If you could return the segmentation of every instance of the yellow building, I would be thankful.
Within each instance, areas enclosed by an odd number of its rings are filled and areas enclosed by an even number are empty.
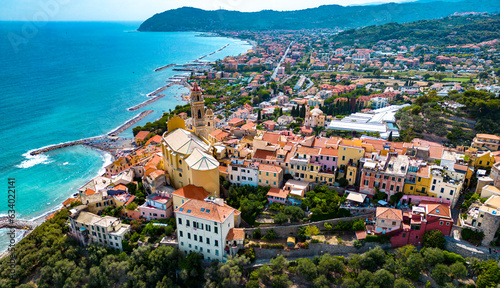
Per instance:
[[[427,196],[434,196],[427,193],[429,193],[432,176],[430,172],[430,167],[427,165],[423,166],[416,163],[411,163],[409,167],[408,166],[408,171],[407,176],[405,180],[404,190],[404,194],[410,195]]]
[[[355,185],[357,169],[357,167],[353,165],[348,165],[347,167],[346,174],[346,178],[348,181],[349,185]]]
[[[338,152],[338,157],[337,166],[339,170],[341,176],[345,176],[347,171],[352,172],[352,171],[356,172],[352,168],[348,169],[348,166],[357,167],[359,161],[364,155],[365,150],[362,146],[362,141],[359,139],[353,140],[349,140],[343,139],[339,145]],[[352,173],[351,177],[355,178],[356,173]]]
[[[479,152],[476,156],[475,160],[474,161],[474,167],[477,168],[491,168],[495,162],[495,158],[493,154],[491,152],[487,152],[481,153]]]
[[[500,148],[500,136],[488,134],[477,134],[475,138],[473,140],[471,147],[476,148],[483,150],[498,151]]]
[[[283,170],[281,167],[273,165],[261,164],[260,164],[258,168],[258,185],[261,186],[269,186],[272,188],[281,188],[283,184]]]
[[[171,184],[174,188],[178,189],[190,184],[202,187],[209,192],[211,196],[219,197],[219,163],[212,155],[214,148],[193,133],[182,128],[178,128],[169,133],[167,131],[163,136],[162,145],[162,149],[164,157],[164,170],[168,172]]]

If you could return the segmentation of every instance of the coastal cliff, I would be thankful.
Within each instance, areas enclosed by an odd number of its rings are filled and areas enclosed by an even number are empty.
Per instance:
[[[289,29],[293,30],[327,28],[355,28],[373,25],[379,25],[391,22],[403,23],[425,19],[432,19],[441,18],[456,13],[475,11],[492,13],[500,12],[500,1],[478,1],[474,0],[456,1],[443,1],[429,2],[425,0],[415,2],[396,4],[392,3],[368,6],[352,6],[326,5],[314,8],[292,11],[281,11],[266,10],[255,12],[244,12],[221,10],[210,11],[189,7],[184,7],[155,14],[140,25],[138,31],[203,31],[224,30],[228,31],[247,30],[258,30]],[[449,2],[455,2],[451,6]]]

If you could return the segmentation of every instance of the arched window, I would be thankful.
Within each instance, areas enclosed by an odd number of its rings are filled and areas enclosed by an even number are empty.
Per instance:
[[[202,116],[201,115],[201,110],[198,110],[198,117],[200,120]]]

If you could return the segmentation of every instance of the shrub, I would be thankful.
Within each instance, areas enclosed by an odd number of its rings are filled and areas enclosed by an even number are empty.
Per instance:
[[[257,228],[257,229],[253,231],[252,236],[253,239],[260,239],[261,237],[261,233],[260,228]]]
[[[275,231],[273,230],[275,229],[271,229],[269,230],[268,230],[266,234],[265,233],[264,237],[262,237],[263,239],[272,240],[277,238],[277,235]]]
[[[318,239],[313,239],[312,238],[311,243],[319,243],[322,242]]]
[[[381,237],[376,235],[367,235],[365,241],[368,242],[373,242],[380,243],[381,241]]]
[[[365,226],[365,221],[364,223],[363,219],[357,219],[359,220],[354,220],[352,226],[353,230],[358,231],[364,231],[366,227]]]
[[[461,235],[462,239],[469,242],[473,244],[480,244],[484,237],[485,236],[483,231],[476,231],[469,228],[464,228],[463,230],[462,228]]]
[[[448,264],[452,264],[457,262],[466,263],[465,259],[460,255],[450,252],[443,250],[444,261]]]
[[[446,241],[445,240],[444,236],[441,231],[437,230],[429,230],[431,231],[426,231],[422,239],[422,243],[424,247],[429,247],[443,249]]]

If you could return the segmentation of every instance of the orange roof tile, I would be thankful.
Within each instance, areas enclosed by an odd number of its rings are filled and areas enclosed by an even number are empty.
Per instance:
[[[338,151],[337,149],[327,148],[322,148],[320,152],[320,155],[329,156],[338,156]]]
[[[79,199],[70,197],[71,198],[69,198],[62,203],[64,207],[68,206],[72,203],[78,201],[79,201]]]
[[[263,141],[266,141],[270,143],[277,144],[279,140],[280,134],[276,133],[265,132],[262,138]]]
[[[274,160],[276,159],[275,154],[275,152],[265,150],[257,149],[257,150],[254,155],[253,158],[256,159],[270,160]]]
[[[87,195],[92,195],[96,193],[97,192],[89,188],[86,188],[88,189],[83,192]]]
[[[189,185],[182,187],[171,194],[190,199],[202,200],[209,196],[211,194],[202,187],[200,187],[190,184]]]
[[[244,228],[231,228],[228,232],[226,239],[227,241],[238,240],[244,240],[245,238]]]
[[[150,132],[148,131],[140,131],[140,133],[139,131],[135,137],[136,140],[143,140],[147,137]]]
[[[260,164],[258,168],[259,171],[265,171],[269,172],[278,173],[282,171],[282,168],[278,166],[273,165],[261,164]]]
[[[383,207],[377,207],[376,212],[376,217],[381,218],[395,220],[403,220],[402,213],[402,211],[398,209],[389,208]]]
[[[444,149],[443,147],[439,147],[431,146],[429,149],[429,157],[431,158],[440,159],[442,155]]]
[[[229,216],[237,210],[227,205],[222,206],[209,202],[202,200],[190,199],[174,211],[180,214],[187,215],[221,223],[225,221]]]
[[[283,198],[285,198],[286,199],[289,193],[289,190],[285,190],[277,188],[272,188],[268,191],[267,196],[269,196]]]
[[[300,146],[300,147],[297,148],[297,152],[296,153],[308,155],[318,156],[320,153],[320,149],[318,148],[312,148]]]
[[[161,143],[162,137],[159,135],[155,135],[146,142],[146,145],[150,145],[152,142],[157,143]]]

